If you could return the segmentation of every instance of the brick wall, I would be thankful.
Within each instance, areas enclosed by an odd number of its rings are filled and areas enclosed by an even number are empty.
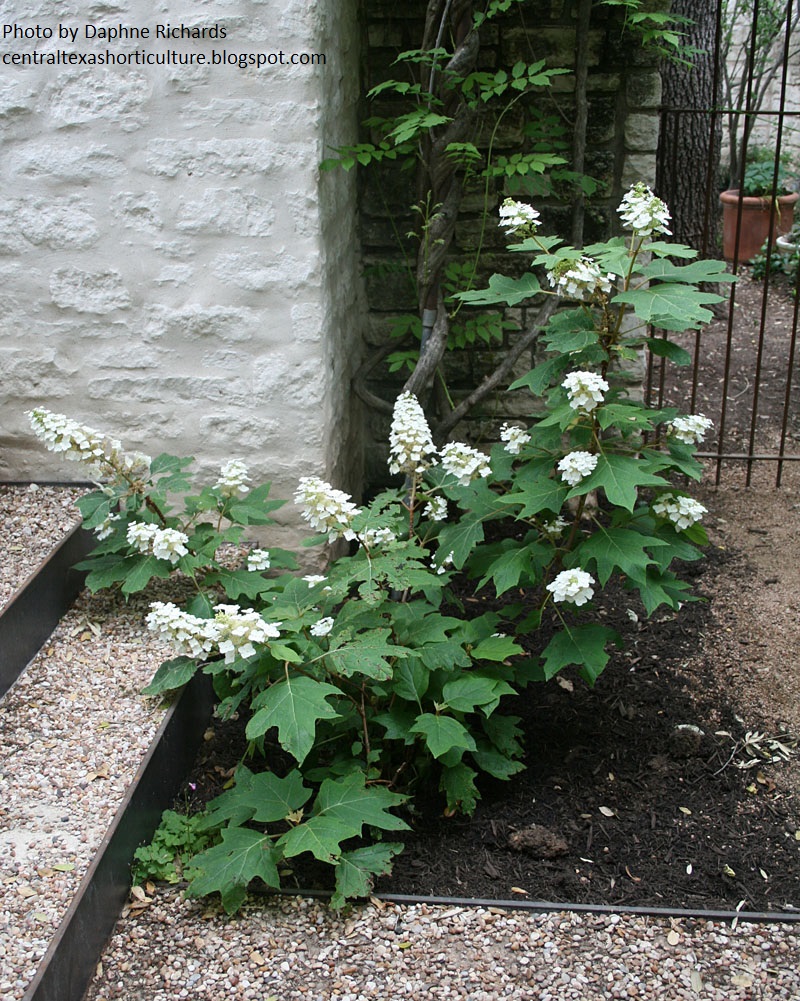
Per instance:
[[[616,230],[616,206],[629,185],[639,180],[654,183],[661,89],[656,57],[622,31],[622,15],[618,9],[594,7],[589,37],[588,120],[586,172],[601,182],[600,192],[588,202],[585,221],[585,242],[607,238]],[[412,279],[416,244],[405,235],[419,224],[409,207],[414,200],[413,174],[404,174],[390,167],[364,171],[361,207],[366,283],[370,309],[369,344],[374,350],[385,342],[401,314],[415,312],[415,294]],[[480,69],[510,68],[518,60],[530,62],[543,58],[550,67],[574,66],[576,4],[570,0],[531,0],[517,11],[486,24],[481,30]],[[453,257],[467,261],[482,238],[481,286],[494,270],[517,275],[526,265],[519,255],[506,255],[503,235],[496,225],[496,209],[507,192],[502,182],[491,181],[486,198],[482,179],[465,190]],[[426,0],[413,0],[401,5],[382,0],[364,0],[367,43],[367,83],[369,87],[406,71],[391,64],[400,51],[419,47]],[[527,148],[524,127],[536,111],[566,123],[564,155],[569,159],[576,78],[571,74],[555,78],[551,92],[536,91],[524,110],[519,106],[501,122],[496,153],[510,154]],[[503,335],[503,343],[449,354],[446,360],[448,391],[457,401],[493,366],[500,351],[530,322],[530,309],[506,310],[511,326]],[[454,434],[478,442],[491,440],[502,421],[530,413],[530,393],[499,393],[476,409]],[[368,478],[377,482],[385,477],[385,440],[389,418],[373,408],[369,422],[371,436],[366,447]],[[570,209],[562,199],[513,192],[516,197],[533,202],[542,212],[545,230],[570,237]],[[406,376],[402,371],[391,376],[384,367],[373,370],[366,388],[385,399],[394,399]],[[527,371],[534,362],[533,351],[519,360],[519,375]],[[390,104],[366,109],[373,114],[392,113]],[[484,231],[481,217],[485,208],[490,214]],[[405,258],[398,251],[398,241],[404,246]]]
[[[0,277],[0,375],[0,480],[78,478],[82,471],[42,451],[29,432],[23,411],[40,403],[115,434],[132,448],[195,455],[210,476],[227,457],[240,456],[250,463],[255,476],[273,478],[278,496],[289,496],[300,474],[321,473],[348,487],[360,484],[360,414],[348,395],[351,372],[358,361],[362,318],[352,176],[317,171],[327,145],[355,136],[359,48],[355,3],[348,0],[232,0],[220,5],[190,4],[161,15],[146,0],[124,0],[112,6],[81,2],[66,6],[25,1],[3,4],[2,53],[136,53],[205,54],[203,65],[37,65],[0,63]],[[264,54],[265,66],[209,63],[222,52]],[[155,38],[157,23],[206,29],[205,37]],[[98,28],[149,28],[149,36],[104,38]],[[291,65],[291,54],[325,54],[325,65]],[[77,30],[75,39],[58,39],[59,26]],[[37,28],[54,32],[51,38],[24,37]]]

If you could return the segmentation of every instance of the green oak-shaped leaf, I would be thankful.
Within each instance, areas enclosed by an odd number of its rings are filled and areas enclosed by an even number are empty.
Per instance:
[[[337,817],[323,814],[309,818],[283,834],[277,843],[285,857],[293,857],[308,851],[321,862],[332,863],[341,855],[341,843],[358,834],[352,826],[344,823]]]
[[[393,670],[392,665],[387,658],[405,658],[410,651],[403,647],[391,644],[386,641],[392,632],[389,628],[381,627],[357,635],[327,653],[325,657],[325,663],[332,672],[349,677],[356,673],[381,681],[391,679]]]
[[[457,749],[473,751],[476,746],[474,740],[465,727],[453,717],[424,713],[418,717],[415,723],[411,728],[411,732],[418,733],[424,737],[430,752],[435,758],[439,758],[453,748]]]
[[[468,673],[444,684],[442,691],[443,698],[449,707],[458,712],[472,712],[477,707],[482,707],[489,716],[504,694],[514,694],[515,690],[505,680],[478,673]]]
[[[188,896],[201,897],[219,891],[225,911],[230,914],[238,910],[245,898],[247,885],[254,879],[259,878],[267,885],[277,889],[281,885],[276,863],[280,860],[280,853],[276,850],[268,836],[245,828],[235,827],[222,830],[222,843],[211,848],[192,858],[190,866],[199,870],[188,886]]]
[[[291,676],[274,684],[254,699],[253,707],[257,710],[246,727],[246,737],[251,740],[261,736],[272,727],[277,727],[279,743],[301,764],[314,744],[317,719],[336,718],[339,714],[325,701],[328,697],[342,694],[340,690],[330,684],[302,676]]]
[[[478,773],[463,762],[459,762],[452,766],[443,768],[439,787],[446,793],[448,809],[452,811],[459,809],[469,815],[473,813],[481,797],[474,781]]]
[[[490,636],[480,641],[471,651],[474,660],[487,660],[497,662],[501,662],[510,657],[523,654],[525,650],[516,643],[512,637],[497,634]]]
[[[605,585],[612,573],[617,570],[636,581],[646,578],[648,566],[657,562],[647,551],[647,547],[667,546],[667,543],[652,536],[648,536],[636,531],[623,528],[614,528],[606,529],[602,527],[582,543],[576,557],[579,565],[585,569],[589,562],[594,561],[600,583]]]
[[[473,305],[487,305],[503,303],[509,306],[514,306],[525,300],[539,294],[541,286],[534,273],[528,272],[518,279],[513,278],[500,274],[493,274],[489,280],[488,288],[457,293],[455,297],[464,302]]]
[[[313,793],[303,785],[302,773],[295,769],[282,779],[271,772],[253,773],[243,765],[236,770],[235,784],[208,804],[208,813],[202,827],[215,827],[227,822],[234,827],[251,820],[261,823],[272,823],[282,820],[305,805]]]
[[[546,680],[550,680],[563,668],[569,665],[577,665],[586,681],[592,686],[604,669],[610,656],[605,649],[606,644],[610,642],[621,643],[619,635],[615,630],[596,624],[566,625],[563,630],[554,635],[542,654],[544,672]]]
[[[409,826],[400,818],[387,811],[405,803],[406,797],[388,790],[385,786],[367,785],[363,772],[355,771],[338,779],[327,779],[322,783],[314,805],[314,813],[333,816],[350,826],[360,835],[364,824],[384,830],[406,830]]]
[[[612,300],[613,304],[624,303],[630,304],[638,317],[645,322],[664,329],[679,331],[697,328],[713,320],[713,313],[704,306],[723,301],[723,297],[712,293],[701,292],[692,286],[669,282],[665,282],[645,288],[639,288],[617,294]]]
[[[583,495],[594,489],[602,488],[611,504],[621,506],[632,512],[636,502],[638,488],[644,486],[656,486],[663,487],[668,483],[663,477],[644,471],[641,460],[633,456],[614,453],[603,453],[599,457],[594,471],[569,492],[569,498]]]
[[[404,846],[400,843],[377,843],[343,853],[339,859],[336,868],[336,879],[335,890],[331,898],[331,905],[336,909],[343,907],[347,899],[368,897],[372,890],[375,876],[391,873],[393,857],[401,852]]]
[[[162,662],[148,686],[142,690],[142,694],[151,696],[160,694],[180,688],[188,682],[194,675],[198,668],[198,662],[193,658],[183,656]]]
[[[393,688],[397,695],[406,701],[420,703],[430,683],[430,672],[422,660],[417,658],[409,658],[396,665],[393,676]]]

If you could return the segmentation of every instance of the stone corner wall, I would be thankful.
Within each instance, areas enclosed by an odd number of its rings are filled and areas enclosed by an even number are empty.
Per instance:
[[[300,474],[330,475],[352,489],[360,487],[360,420],[348,392],[361,338],[353,178],[319,174],[326,144],[346,142],[354,136],[359,44],[354,0],[234,0],[216,9],[186,4],[167,19],[144,0],[122,0],[109,15],[88,2],[75,3],[71,16],[49,13],[55,5],[26,2],[4,4],[3,19],[22,32],[0,39],[2,53],[83,53],[95,60],[89,64],[0,64],[0,184],[0,298],[0,480],[81,478],[81,469],[45,452],[29,431],[24,411],[41,404],[108,431],[133,449],[197,455],[199,471],[211,477],[227,458],[242,457],[255,479],[272,478],[276,496],[290,497]],[[162,56],[162,63],[136,63],[136,51]],[[97,64],[98,53],[129,60],[125,65]],[[51,29],[51,37],[26,37],[35,27]],[[158,36],[165,23],[173,36]]]

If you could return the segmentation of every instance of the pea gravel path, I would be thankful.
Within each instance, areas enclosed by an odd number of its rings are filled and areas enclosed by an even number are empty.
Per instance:
[[[321,903],[290,897],[246,908],[240,917],[230,918],[200,902],[182,900],[177,890],[162,891],[142,910],[121,920],[85,1001],[173,1001],[177,999],[225,999],[229,1001],[362,1001],[366,999],[536,999],[540,1001],[588,1001],[592,999],[771,1001],[800,999],[800,928],[788,925],[728,925],[703,921],[566,914],[540,914],[424,905],[368,904],[338,917]]]
[[[0,521],[3,558],[0,562],[0,609],[6,603],[54,547],[81,520],[74,501],[87,492],[85,487],[22,486],[0,485]]]
[[[136,599],[129,602],[84,593],[0,702],[0,1001],[16,1001],[21,998],[126,792],[164,714],[157,701],[138,694],[170,651],[145,629],[146,602]]]

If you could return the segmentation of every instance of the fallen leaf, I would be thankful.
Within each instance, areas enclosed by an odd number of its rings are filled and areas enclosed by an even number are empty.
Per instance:
[[[626,866],[625,871],[628,877],[635,883],[641,882],[641,878],[633,876],[628,866]]]
[[[410,948],[411,946],[411,942],[407,941],[406,941],[399,943],[398,948],[401,950],[406,950]]]
[[[131,887],[130,895],[135,901],[144,902],[150,900],[144,890],[141,886],[136,885]]]
[[[692,812],[689,808],[682,806],[678,808],[680,812],[684,813],[683,814],[688,816],[692,814]]]
[[[616,816],[616,810],[613,809],[606,806],[599,807],[599,812],[604,816],[610,818]]]
[[[563,689],[569,692],[574,692],[574,685],[572,681],[568,679],[557,676],[556,680],[559,686]]]
[[[753,984],[753,977],[748,974],[734,974],[731,978],[732,984],[739,987],[750,988]]]
[[[74,863],[54,863],[51,868],[55,871],[64,873],[74,871],[75,867]]]
[[[250,962],[258,966],[264,966],[266,962],[262,954],[257,951],[253,951],[249,956]]]
[[[722,870],[723,874],[729,877],[735,877],[736,873],[729,865],[725,864]]]
[[[681,940],[681,936],[677,931],[673,929],[667,935],[667,940],[668,944],[672,946],[676,946]]]
[[[691,987],[695,993],[700,994],[703,990],[704,985],[700,971],[695,969],[690,972],[690,979]]]
[[[512,886],[510,892],[523,895],[529,895],[528,891],[520,887]]]
[[[30,898],[38,896],[37,891],[30,886],[25,884],[17,887],[18,894],[24,898]]]
[[[109,768],[107,764],[103,764],[97,769],[87,774],[87,781],[93,781],[99,778],[109,778]]]
[[[688,863],[686,867],[686,871],[687,875],[691,875],[693,871],[693,867],[691,863]]]

